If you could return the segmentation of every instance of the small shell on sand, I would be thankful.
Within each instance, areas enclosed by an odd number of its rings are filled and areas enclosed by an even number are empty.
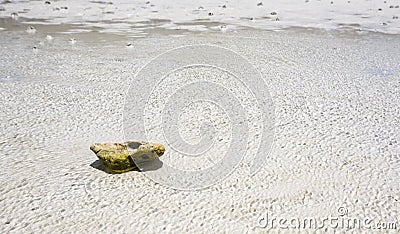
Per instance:
[[[71,45],[75,45],[76,43],[76,39],[74,38],[70,38],[69,42]]]
[[[46,38],[46,40],[50,42],[51,40],[52,42],[53,38],[51,35],[47,35]]]
[[[18,14],[14,12],[15,13],[11,13],[11,18],[15,20],[18,20],[19,16]]]
[[[31,26],[29,26],[26,30],[27,33],[31,34],[35,34],[36,32],[36,31],[35,27]]]

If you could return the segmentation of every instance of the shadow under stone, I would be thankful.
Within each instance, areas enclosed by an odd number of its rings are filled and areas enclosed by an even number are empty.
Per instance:
[[[155,159],[150,161],[146,161],[142,163],[136,165],[140,170],[140,171],[144,172],[149,171],[154,171],[160,169],[163,165],[162,161],[157,158]]]
[[[163,164],[159,159],[155,159],[157,160],[148,161],[140,164],[136,166],[139,167],[132,170],[131,171],[143,172],[148,171],[153,171],[161,168]],[[98,170],[100,170],[108,174],[120,174],[125,172],[117,172],[111,171],[101,160],[97,160],[90,164],[90,166]]]

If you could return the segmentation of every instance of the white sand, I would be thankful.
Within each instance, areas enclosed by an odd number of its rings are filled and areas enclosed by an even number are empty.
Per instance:
[[[69,45],[67,36],[57,35],[51,43],[45,42],[35,53],[31,48],[48,34],[41,29],[34,35],[28,35],[22,27],[20,31],[2,31],[0,35],[1,54],[0,59],[0,130],[1,190],[0,197],[0,232],[76,232],[80,231],[93,232],[196,232],[229,230],[233,233],[262,232],[268,230],[256,227],[259,216],[266,212],[275,217],[297,218],[312,217],[321,218],[337,214],[338,207],[344,206],[352,218],[372,217],[376,221],[399,222],[400,198],[399,182],[400,174],[399,139],[400,37],[377,34],[344,33],[298,30],[278,32],[243,31],[236,34],[210,33],[182,37],[158,36],[135,40],[131,49],[125,47],[125,37],[116,38],[89,34],[77,40],[77,45]],[[96,159],[88,146],[94,142],[123,140],[122,118],[125,93],[134,73],[159,53],[183,45],[197,44],[208,43],[229,48],[248,58],[262,73],[275,103],[276,131],[274,146],[267,160],[267,166],[253,177],[248,176],[251,158],[247,158],[226,180],[207,189],[196,191],[178,191],[155,183],[140,172],[111,175],[90,166]],[[197,136],[190,134],[191,125],[182,124],[182,134],[188,138]],[[224,134],[225,128],[222,124],[220,134]]]

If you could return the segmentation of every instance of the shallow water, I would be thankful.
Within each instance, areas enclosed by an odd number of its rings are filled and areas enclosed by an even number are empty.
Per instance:
[[[398,180],[400,174],[399,141],[400,40],[399,36],[369,33],[293,29],[279,32],[244,30],[232,34],[216,32],[175,36],[158,34],[131,41],[131,47],[126,47],[126,41],[132,39],[125,36],[94,32],[75,34],[76,44],[69,43],[70,35],[53,33],[55,28],[43,26],[34,34],[26,33],[26,27],[21,26],[13,30],[0,31],[0,77],[26,77],[12,82],[0,82],[0,130],[0,159],[2,167],[0,174],[0,231],[5,232],[55,232],[130,232],[134,231],[157,232],[169,231],[184,232],[222,231],[259,233],[267,230],[257,227],[258,217],[266,212],[275,217],[324,217],[337,215],[338,207],[344,206],[352,217],[372,217],[378,220],[398,222],[400,191]],[[178,191],[154,182],[142,173],[134,171],[122,174],[108,174],[94,166],[97,158],[88,148],[93,142],[123,141],[124,102],[127,90],[136,72],[160,53],[181,46],[201,43],[227,47],[247,58],[262,73],[274,101],[276,119],[274,144],[265,167],[253,176],[248,175],[252,158],[245,158],[232,174],[222,182],[204,190],[190,191]],[[192,105],[182,116],[181,134],[190,140],[198,139],[196,128],[204,119],[218,125],[223,140],[219,144],[225,143],[229,125],[220,124],[219,119],[225,120],[225,116],[217,111],[197,119],[191,113],[202,109]],[[153,96],[157,105],[176,90],[174,86],[181,74],[195,77],[200,74],[207,74],[207,70],[195,71],[188,69],[171,75],[169,79],[173,81],[160,87],[162,95]],[[179,155],[171,154],[161,160],[165,163],[180,163]],[[249,147],[254,147],[258,138],[256,131],[249,131]],[[154,140],[164,143],[162,134],[153,127]],[[150,120],[159,114],[156,108],[146,116]],[[186,160],[182,167],[187,170],[196,165]],[[53,41],[45,40],[47,33],[53,34]],[[225,76],[213,76],[217,81]],[[221,147],[215,151],[221,153],[225,148]],[[238,92],[237,97],[246,98]],[[35,44],[39,50],[32,50]]]
[[[0,160],[2,167],[0,171],[0,230],[4,232],[103,232],[206,232],[259,233],[267,230],[258,227],[257,219],[267,211],[274,217],[311,217],[324,218],[337,215],[338,208],[344,207],[352,217],[399,222],[400,130],[399,120],[400,84],[400,38],[398,34],[398,21],[389,18],[398,14],[397,1],[337,1],[331,2],[310,0],[293,5],[293,1],[268,1],[257,7],[258,1],[227,1],[220,4],[210,1],[190,3],[181,6],[169,1],[134,2],[120,1],[105,2],[97,1],[57,1],[46,4],[42,1],[16,1],[1,4],[0,17],[0,60]],[[126,93],[136,74],[143,66],[162,53],[178,47],[194,44],[209,44],[230,49],[245,57],[261,73],[273,99],[276,118],[274,143],[265,167],[252,177],[248,171],[254,159],[246,157],[226,179],[206,189],[193,191],[176,190],[154,181],[137,171],[121,174],[108,174],[97,165],[97,158],[88,148],[93,142],[124,141],[124,109]],[[178,130],[187,141],[196,142],[201,136],[201,124],[208,121],[217,127],[218,141],[210,158],[184,159],[169,146],[161,161],[185,170],[209,166],[219,160],[229,145],[229,116],[217,108],[202,112],[201,102],[183,109]],[[186,77],[223,83],[234,78],[227,74],[203,67],[178,70],[166,77],[150,100],[145,115],[149,134],[153,140],[166,144],[159,120],[162,103],[184,83],[180,79]],[[255,149],[260,137],[256,119],[248,122],[248,149]],[[230,82],[235,95],[243,101],[249,113],[254,114],[254,103],[235,82]],[[227,24],[226,33],[221,32],[220,24]],[[11,12],[18,12],[19,18],[10,18]],[[232,6],[240,6],[240,12],[234,10]],[[26,29],[32,24],[36,31]],[[255,30],[251,27],[274,30]]]

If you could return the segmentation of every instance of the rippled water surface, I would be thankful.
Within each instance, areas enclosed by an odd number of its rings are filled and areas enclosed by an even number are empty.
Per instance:
[[[214,1],[208,0],[187,2],[163,1],[36,1],[0,1],[0,165],[0,232],[127,233],[142,231],[146,233],[202,233],[207,232],[262,233],[268,230],[257,227],[258,217],[268,211],[274,217],[311,217],[324,218],[337,215],[338,207],[344,207],[350,216],[399,223],[400,129],[400,40],[399,31],[399,1],[337,1],[273,1]],[[136,170],[121,174],[109,174],[96,165],[96,157],[88,148],[94,142],[124,141],[123,117],[127,91],[137,72],[158,55],[175,48],[194,44],[208,44],[227,48],[246,58],[261,73],[273,100],[276,119],[274,143],[265,166],[254,176],[248,175],[252,157],[246,157],[224,181],[204,190],[179,191],[155,182]],[[149,100],[138,99],[149,105],[145,112],[134,109],[133,113],[143,114],[148,124],[148,131],[154,139],[166,145],[160,125],[161,106],[177,89],[185,78],[208,80],[220,84],[235,79],[225,72],[209,68],[191,68],[171,72],[162,83],[154,83],[156,92]],[[226,148],[231,129],[228,117],[218,107],[203,112],[200,103],[186,107],[179,119],[179,133],[190,142],[198,141],[202,122],[209,121],[217,127],[218,141],[212,155],[218,160]],[[185,169],[212,164],[208,159],[185,160],[170,153],[159,160]],[[250,115],[255,112],[251,93],[231,82],[236,98],[244,101]],[[255,150],[260,136],[257,122],[249,119],[249,131],[242,134],[248,137],[248,149]],[[239,151],[244,145],[232,145]],[[345,229],[334,229],[339,232],[349,231]],[[345,30],[324,30],[341,28]]]

